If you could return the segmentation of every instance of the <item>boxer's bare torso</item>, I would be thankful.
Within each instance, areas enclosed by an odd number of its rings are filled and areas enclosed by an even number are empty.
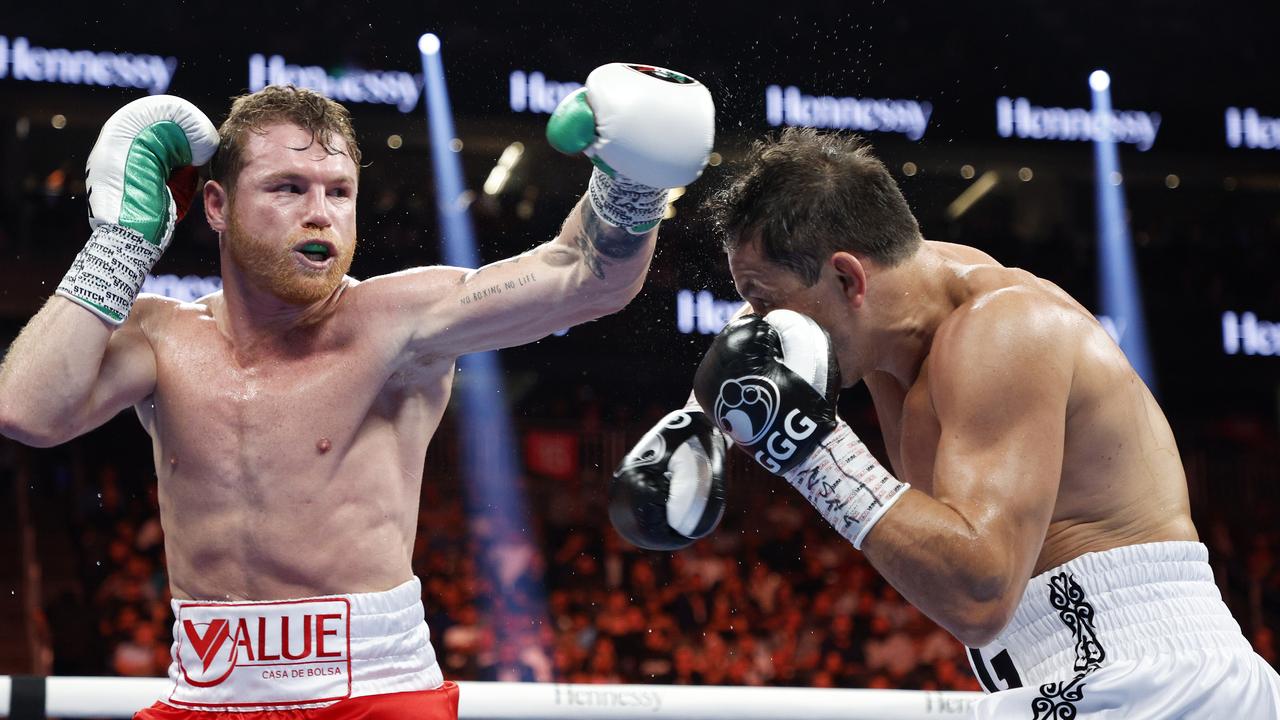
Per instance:
[[[569,215],[556,238],[519,255],[473,270],[441,266],[418,268],[356,282],[333,267],[355,251],[356,166],[346,154],[327,151],[296,125],[281,123],[254,132],[233,194],[213,181],[205,185],[205,213],[220,239],[223,290],[191,304],[141,295],[123,325],[114,329],[64,297],[53,297],[17,338],[0,372],[6,402],[0,403],[0,432],[33,445],[51,446],[84,434],[131,405],[152,437],[171,590],[177,598],[220,600],[279,599],[386,590],[410,579],[424,455],[449,400],[455,358],[463,354],[519,345],[621,309],[639,291],[652,256],[657,229],[637,236],[601,221],[584,198]],[[322,261],[306,255],[319,243],[331,248]]]
[[[908,388],[887,373],[874,373],[868,379],[891,462],[901,479],[932,495],[935,461],[941,430],[930,383],[932,365],[947,359],[952,343],[965,342],[960,325],[984,310],[997,316],[979,321],[1001,323],[999,314],[1033,312],[1050,314],[1056,332],[1070,333],[1069,353],[1054,360],[1071,366],[1060,477],[1049,525],[1032,574],[1038,574],[1084,553],[1144,542],[1198,539],[1190,518],[1185,476],[1172,432],[1150,393],[1106,331],[1088,311],[1058,287],[1023,270],[1001,266],[989,256],[968,246],[928,243],[944,260],[943,272],[956,307],[938,327],[915,380]],[[987,388],[998,395],[1002,387]]]
[[[863,379],[871,392],[895,475],[913,486],[872,529],[861,547],[874,566],[910,601],[970,646],[983,646],[1007,623],[1030,577],[1085,553],[1144,542],[1197,539],[1189,514],[1185,476],[1170,428],[1151,394],[1097,320],[1059,288],[1024,271],[1001,266],[987,254],[965,246],[928,242],[898,266],[866,264],[846,253],[834,254],[812,286],[763,256],[759,241],[748,241],[729,253],[730,267],[740,292],[757,314],[784,307],[813,317],[831,337],[846,387]]]
[[[141,329],[155,353],[156,390],[135,407],[153,440],[171,586],[176,597],[211,599],[262,599],[383,590],[409,579],[424,455],[449,399],[454,365],[451,357],[418,357],[404,351],[396,326],[380,321],[363,287],[353,282],[339,292],[326,318],[256,347],[240,347],[224,332],[219,316],[226,310],[220,293],[192,304],[147,297],[137,307]]]
[[[201,599],[270,599],[385,590],[409,579],[426,449],[448,403],[458,354],[521,344],[620,307],[635,289],[648,263],[648,252],[606,263],[582,245],[618,229],[603,229],[584,202],[571,216],[559,238],[522,255],[471,272],[449,267],[421,268],[359,282],[346,277],[332,295],[281,327],[235,322],[223,292],[190,304],[144,295],[116,341],[153,356],[152,391],[133,406],[153,440],[170,583],[175,597]],[[652,248],[652,233],[639,247]]]

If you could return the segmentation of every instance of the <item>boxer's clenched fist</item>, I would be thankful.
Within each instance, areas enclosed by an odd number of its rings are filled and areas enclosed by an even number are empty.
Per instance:
[[[640,235],[656,226],[666,209],[667,189],[683,186],[695,180],[705,167],[714,141],[714,104],[707,87],[685,74],[649,65],[613,63],[596,68],[588,77],[585,86],[561,101],[546,127],[550,144],[561,152],[586,154],[597,167],[591,179],[590,201],[597,214],[608,223]]]
[[[94,232],[56,291],[113,324],[123,324],[147,274],[168,246],[176,222],[186,211],[193,199],[197,177],[193,167],[206,163],[218,148],[219,138],[216,128],[198,108],[181,98],[162,95],[134,100],[115,113],[104,126],[86,164],[86,183],[90,225]]]
[[[724,437],[702,412],[694,408],[669,413],[631,449],[615,471],[609,486],[609,516],[616,530],[631,543],[646,549],[671,550],[682,548],[713,532],[725,510],[726,490],[723,467],[726,444]]]
[[[786,478],[856,549],[880,517],[903,495],[909,486],[897,480],[881,465],[835,411],[841,383],[838,362],[827,333],[813,319],[791,310],[775,310],[764,317],[749,314],[730,323],[716,338],[697,371],[693,388],[699,403],[718,426],[767,470]]]

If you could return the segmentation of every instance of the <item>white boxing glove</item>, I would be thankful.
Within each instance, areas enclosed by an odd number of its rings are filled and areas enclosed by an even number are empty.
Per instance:
[[[170,243],[174,226],[194,199],[198,181],[195,167],[207,163],[219,146],[219,134],[207,117],[190,102],[173,96],[159,95],[136,100],[119,109],[104,125],[86,164],[86,186],[92,235],[56,291],[115,325],[123,324],[148,273]]]
[[[554,148],[570,154],[582,152],[598,167],[591,180],[590,200],[598,215],[607,222],[640,234],[656,225],[665,210],[668,189],[686,185],[701,175],[714,143],[714,103],[706,87],[688,75],[654,66],[637,64],[612,63],[597,68],[589,75],[585,86],[562,100],[547,125],[547,138]]]

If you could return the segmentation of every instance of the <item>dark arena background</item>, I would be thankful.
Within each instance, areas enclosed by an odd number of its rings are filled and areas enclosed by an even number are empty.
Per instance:
[[[99,127],[124,102],[156,92],[187,97],[219,124],[235,95],[275,81],[309,85],[346,102],[363,149],[356,278],[443,262],[434,153],[453,153],[461,163],[463,191],[449,201],[469,214],[482,260],[502,259],[550,239],[587,184],[590,163],[552,151],[543,136],[548,113],[598,65],[615,61],[650,63],[685,71],[708,84],[718,108],[713,164],[673,202],[644,291],[623,312],[496,355],[502,385],[485,402],[512,417],[506,496],[525,498],[520,514],[489,513],[467,494],[469,429],[452,406],[427,453],[414,570],[423,580],[428,625],[446,678],[453,680],[977,691],[962,646],[907,603],[786,484],[733,453],[727,513],[715,534],[678,553],[640,551],[619,538],[606,517],[607,480],[622,454],[663,414],[684,404],[694,369],[737,299],[719,243],[699,207],[750,142],[790,124],[863,134],[891,169],[929,239],[966,243],[1058,284],[1094,312],[1123,347],[1144,336],[1150,359],[1145,375],[1173,426],[1187,473],[1194,518],[1224,598],[1258,653],[1276,665],[1280,604],[1276,511],[1280,462],[1280,61],[1280,4],[1237,2],[625,2],[406,3],[288,2],[6,3],[0,14],[0,349],[46,301],[88,236],[83,169]],[[0,674],[161,677],[168,666],[172,624],[150,442],[131,411],[77,440],[45,450],[0,439]],[[179,227],[147,290],[191,299],[218,287],[217,239],[197,206]],[[430,142],[418,39],[426,32],[438,37],[456,135],[445,147]],[[1090,79],[1109,82],[1119,166],[1102,173],[1085,117],[1094,105]],[[861,386],[842,395],[840,412],[878,453],[882,447],[869,396]],[[1112,267],[1105,239],[1123,242],[1130,267]],[[1100,212],[1105,193],[1122,201],[1118,212]]]

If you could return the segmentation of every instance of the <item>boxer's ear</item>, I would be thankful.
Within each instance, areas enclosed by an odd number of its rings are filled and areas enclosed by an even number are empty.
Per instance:
[[[218,181],[210,180],[203,185],[203,198],[206,218],[212,230],[218,233],[225,232],[228,222],[229,206],[229,196],[225,188]]]
[[[846,299],[853,308],[860,308],[865,298],[867,274],[862,262],[853,254],[846,252],[836,252],[831,257],[829,261]]]

